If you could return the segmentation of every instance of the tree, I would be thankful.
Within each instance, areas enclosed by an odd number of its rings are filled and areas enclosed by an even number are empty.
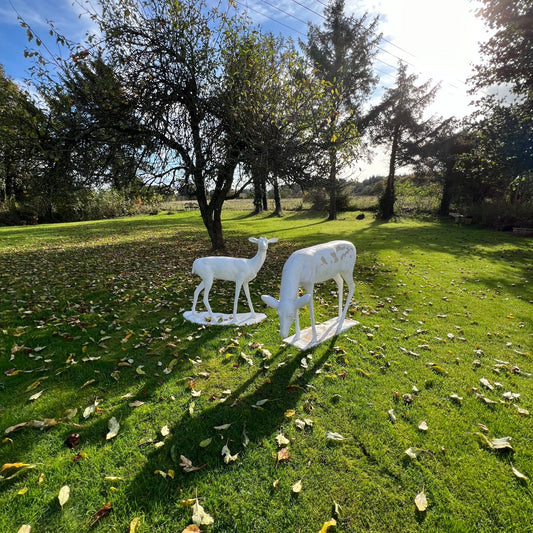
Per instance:
[[[485,63],[475,66],[474,89],[486,88],[495,85],[504,85],[510,87],[514,94],[529,99],[530,105],[533,98],[533,55],[531,51],[533,47],[533,5],[531,0],[482,0],[482,6],[476,14],[483,19],[488,27],[494,32],[490,39],[480,47],[481,54],[485,57]]]
[[[392,102],[392,106],[387,106],[374,125],[372,137],[374,142],[390,146],[389,169],[385,190],[380,198],[379,203],[377,217],[384,220],[390,219],[394,214],[395,192],[395,176],[397,167],[413,163],[420,154],[420,148],[435,132],[438,128],[436,119],[432,117],[428,119],[424,119],[424,113],[428,104],[433,100],[438,86],[431,87],[431,79],[422,85],[416,86],[417,76],[413,74],[408,75],[406,65],[400,61],[395,85],[385,91],[384,101]]]
[[[322,137],[323,149],[329,156],[327,187],[329,194],[329,220],[336,220],[337,175],[342,166],[354,160],[357,155],[357,146],[360,136],[357,126],[362,114],[362,105],[370,95],[377,82],[372,70],[372,59],[381,36],[375,33],[378,19],[369,21],[366,14],[358,19],[344,14],[345,0],[333,0],[325,9],[324,29],[310,24],[306,43],[300,43],[313,64],[314,74],[321,80],[325,88],[325,97],[322,104],[329,114],[318,133]]]
[[[472,92],[497,86],[511,92],[506,98],[498,98],[493,95],[484,96],[479,103],[479,109],[472,117],[470,130],[476,140],[474,149],[468,157],[463,158],[462,164],[468,166],[478,184],[477,190],[486,195],[503,195],[509,192],[512,199],[520,197],[516,194],[522,183],[533,183],[533,126],[531,118],[533,109],[533,5],[530,0],[482,0],[482,6],[477,13],[494,33],[480,48],[485,63],[476,66],[472,80],[473,86]],[[484,199],[478,195],[477,201]]]
[[[30,98],[28,94],[19,88],[15,82],[5,76],[4,68],[0,63],[0,189],[2,193],[0,201],[5,203],[11,200],[22,202],[31,175],[31,171],[35,164],[35,157],[38,129],[44,120],[44,116]]]
[[[101,49],[104,64],[113,65],[112,82],[96,95],[92,95],[94,105],[84,104],[86,123],[96,126],[92,138],[100,141],[116,137],[123,145],[128,147],[150,167],[152,178],[167,183],[177,180],[192,185],[213,250],[224,249],[221,216],[222,206],[230,192],[243,147],[242,137],[234,127],[233,115],[239,112],[239,91],[228,90],[229,79],[224,70],[224,54],[236,36],[249,33],[248,23],[237,17],[229,17],[215,9],[208,9],[204,3],[191,0],[168,2],[164,0],[99,0],[99,8],[89,13],[99,28],[99,36],[90,36],[86,42],[74,48],[67,64],[61,65],[64,72],[73,67],[81,72]],[[112,110],[105,112],[102,107],[105,102],[112,104]],[[76,85],[80,81],[71,77]],[[250,72],[245,68],[244,77]],[[59,36],[57,40],[67,41]]]

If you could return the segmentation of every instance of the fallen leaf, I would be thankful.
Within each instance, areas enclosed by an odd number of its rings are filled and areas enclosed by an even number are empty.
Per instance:
[[[97,511],[92,516],[93,521],[90,523],[90,527],[91,527],[104,517],[109,514],[112,509],[110,502],[108,502]]]
[[[425,421],[421,421],[418,425],[418,429],[421,431],[428,431],[428,426],[426,422]]]
[[[201,533],[201,530],[194,524],[192,524],[188,526],[181,532],[184,533]]]
[[[105,476],[104,479],[106,481],[113,482],[122,481],[124,478],[117,476]]]
[[[21,526],[17,533],[31,533],[31,525],[27,525],[25,524]]]
[[[396,422],[396,416],[393,409],[391,409],[387,412],[390,420],[393,424]]]
[[[295,415],[295,410],[293,409],[288,409],[290,410],[286,410],[284,414],[285,417],[289,418]]]
[[[17,494],[19,495],[23,495],[27,493],[28,492],[28,488],[26,487],[24,487],[18,491]]]
[[[25,390],[25,392],[28,392],[36,388],[40,385],[42,380],[39,379],[28,386]]]
[[[199,504],[198,499],[196,499],[193,508],[193,512],[192,519],[195,525],[199,526],[206,525],[210,525],[214,523],[214,519],[207,513],[205,511],[203,507]]]
[[[129,532],[127,533],[137,533],[138,530],[141,524],[141,519],[140,517],[136,517],[130,522],[129,527]]]
[[[522,408],[515,404],[513,404],[516,409],[518,413],[526,416],[530,416],[528,415],[530,414],[528,410]]]
[[[40,397],[47,389],[44,389],[36,393],[29,397],[29,401],[34,401]]]
[[[341,434],[335,432],[327,431],[325,437],[326,435],[326,439],[331,440],[337,441],[341,441],[345,439]]]
[[[332,517],[330,520],[324,523],[319,533],[332,533],[333,530],[334,532],[337,525],[337,524],[336,520]]]
[[[61,488],[58,495],[58,500],[62,510],[65,504],[68,500],[70,496],[70,489],[68,485],[65,485],[61,487]]]
[[[106,440],[109,440],[113,438],[118,434],[120,428],[120,424],[114,416],[109,420],[108,424],[108,428],[109,430],[106,436]]]
[[[221,454],[223,457],[224,462],[227,464],[230,462],[236,461],[238,457],[238,453],[234,455],[232,455],[226,443],[223,448],[221,452]]]
[[[242,440],[243,438],[242,443],[244,447],[247,447],[250,441],[246,431],[246,424],[244,423],[243,425]]]
[[[503,437],[501,438],[497,438],[493,439],[490,441],[491,445],[492,448],[497,450],[508,449],[513,450],[513,448],[510,442],[512,438],[513,437]]]
[[[130,407],[135,408],[139,407],[145,404],[145,402],[138,400],[136,400],[130,403],[129,404]]]
[[[80,390],[91,384],[96,382],[96,379],[93,379],[89,380],[83,384],[80,388]]]
[[[302,481],[301,479],[295,483],[291,488],[292,492],[295,493],[300,493],[302,490]]]
[[[511,464],[511,468],[514,475],[519,479],[526,481],[528,481],[529,478],[525,475],[520,472]]]
[[[233,423],[228,423],[230,424],[224,424],[219,426],[215,426],[214,429],[219,430],[225,430],[229,428],[232,424]]]
[[[73,448],[77,446],[80,442],[81,438],[79,434],[78,433],[74,433],[70,435],[69,435],[65,441],[65,445],[70,448]]]
[[[0,471],[0,481],[5,481],[10,480],[24,473],[29,470],[37,469],[37,464],[15,463],[5,463]]]
[[[275,438],[279,446],[283,446],[290,443],[289,439],[287,439],[284,435],[280,433]]]
[[[419,512],[424,512],[427,508],[428,505],[426,496],[424,492],[424,490],[422,490],[415,498],[415,504]]]
[[[277,456],[277,461],[288,460],[290,457],[290,453],[288,448],[286,447],[278,451]]]
[[[406,454],[413,459],[415,459],[424,451],[423,449],[410,447],[406,451],[405,449],[405,454]]]
[[[192,461],[184,456],[180,454],[180,465],[183,469],[187,473],[199,470],[206,466],[205,464],[199,467],[193,465]]]
[[[212,438],[207,438],[199,443],[199,446],[203,448],[207,447],[212,442]]]
[[[164,437],[168,436],[170,434],[170,430],[168,426],[169,425],[166,425],[162,427],[160,432],[162,433],[160,434]]]
[[[490,390],[494,390],[494,386],[493,385],[489,380],[485,378],[481,378],[480,380],[481,384]]]

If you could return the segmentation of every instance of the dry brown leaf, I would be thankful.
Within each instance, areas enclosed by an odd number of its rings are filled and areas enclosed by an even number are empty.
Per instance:
[[[110,502],[108,502],[92,515],[92,522],[90,523],[90,527],[94,526],[97,522],[110,513],[112,509]]]
[[[181,532],[184,533],[201,533],[201,530],[194,524],[192,524],[188,526]]]

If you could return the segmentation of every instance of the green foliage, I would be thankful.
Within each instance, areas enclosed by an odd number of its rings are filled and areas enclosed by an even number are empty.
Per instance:
[[[126,531],[135,518],[141,517],[140,532],[176,533],[192,522],[192,508],[181,501],[195,498],[213,519],[212,532],[318,531],[335,513],[339,532],[363,531],[387,532],[530,531],[533,509],[529,482],[517,477],[512,468],[529,477],[533,476],[530,418],[532,390],[530,266],[533,262],[531,243],[507,234],[436,222],[404,221],[386,224],[348,214],[345,221],[326,222],[318,215],[294,213],[281,219],[264,216],[251,219],[245,212],[226,212],[229,254],[242,257],[254,253],[246,238],[251,235],[279,236],[281,242],[269,248],[266,264],[251,285],[252,298],[259,311],[261,293],[278,294],[282,264],[295,249],[337,238],[349,239],[357,245],[356,294],[349,315],[360,323],[344,334],[304,354],[280,343],[276,313],[267,309],[268,320],[258,325],[240,328],[199,327],[184,320],[181,313],[190,307],[197,278],[190,273],[193,260],[206,254],[210,245],[197,212],[23,228],[0,228],[0,328],[0,395],[1,419],[0,468],[8,462],[28,464],[15,479],[0,479],[0,531],[18,531],[22,524],[30,524],[33,531],[88,531],[92,516],[109,501],[113,511],[95,523],[94,531]],[[316,286],[315,305],[319,321],[337,314],[333,282]],[[212,291],[212,304],[221,310],[232,306],[233,285],[217,281]],[[19,423],[48,418],[59,422],[43,430],[27,426],[5,434],[5,430]],[[514,451],[494,450],[486,442],[509,436]],[[289,459],[277,461],[279,432],[288,439]],[[423,490],[429,505],[423,516],[415,510],[414,498]],[[121,425],[116,437],[105,440],[112,417]],[[220,452],[226,444],[238,458],[226,464]],[[180,454],[202,469],[185,473]],[[64,485],[71,489],[62,509],[57,496]],[[65,443],[73,432],[81,439],[72,450]],[[299,429],[295,419],[310,419],[314,425]],[[340,433],[344,441],[327,440],[326,432]],[[302,326],[309,326],[308,310],[301,310]],[[419,450],[416,460],[405,453],[410,447]],[[297,495],[290,489],[301,479],[302,491]],[[506,399],[504,392],[520,393],[520,398]],[[418,429],[421,421],[427,422],[428,431]],[[244,446],[243,428],[250,442]]]

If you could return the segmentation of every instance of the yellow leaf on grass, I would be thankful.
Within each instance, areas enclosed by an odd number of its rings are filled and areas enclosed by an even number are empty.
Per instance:
[[[19,495],[23,495],[23,494],[27,493],[28,489],[29,488],[25,487],[21,489],[20,489],[17,494]]]
[[[333,518],[328,521],[324,523],[324,524],[319,532],[320,533],[330,533],[335,529],[337,524],[336,520]]]
[[[141,519],[140,517],[136,517],[130,522],[129,527],[129,533],[136,533],[138,530],[141,524]]]
[[[26,467],[30,466],[30,464],[17,462],[19,463],[5,463],[0,470],[0,473],[12,468],[17,469],[22,467]]]
[[[289,418],[295,415],[295,411],[294,409],[290,409],[286,411],[285,410],[284,416],[288,418]]]
[[[61,507],[63,509],[64,504],[67,502],[70,496],[70,489],[68,485],[64,485],[60,490],[58,496],[58,500]]]
[[[21,526],[17,533],[31,533],[31,525],[30,525],[25,524]]]

